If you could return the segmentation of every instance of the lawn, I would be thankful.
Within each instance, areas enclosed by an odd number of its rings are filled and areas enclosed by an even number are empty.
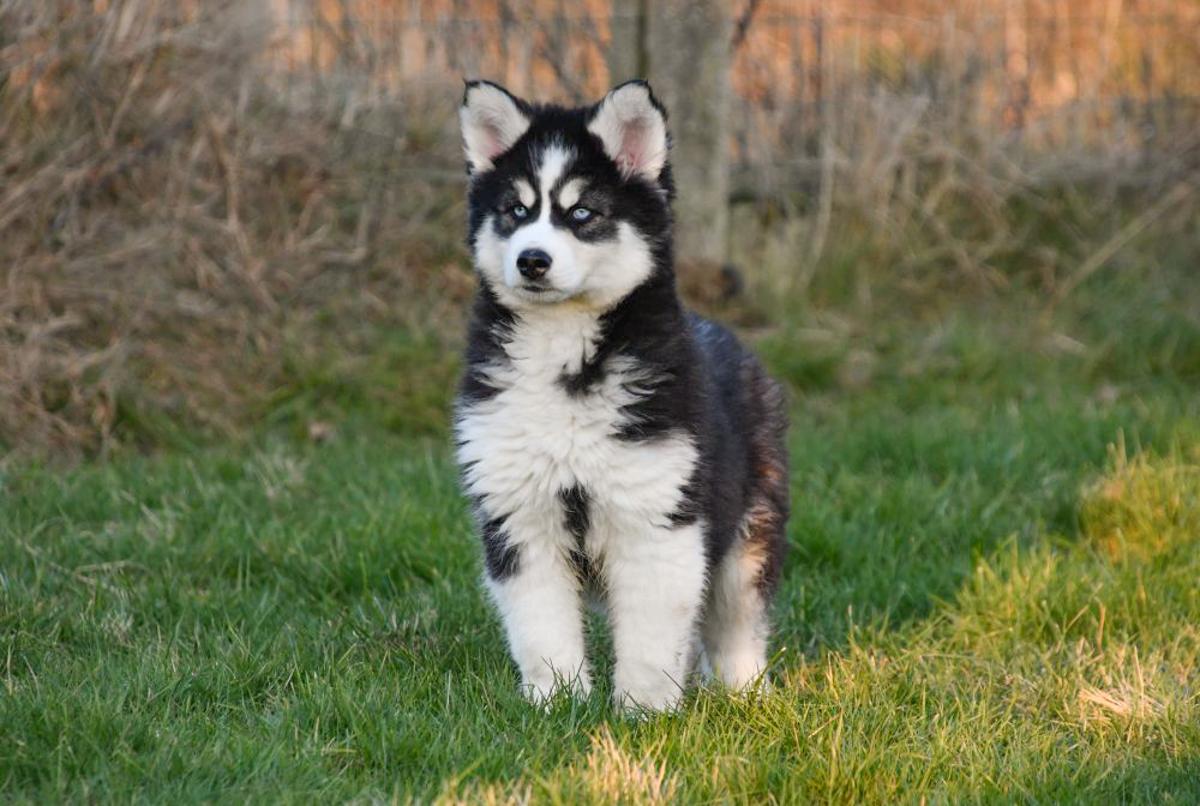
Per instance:
[[[0,798],[15,801],[147,800],[156,802],[361,800],[597,802],[1200,801],[1200,330],[1196,279],[1180,271],[1170,281],[1107,273],[1050,316],[1020,294],[857,320],[806,313],[790,326],[752,333],[757,349],[793,389],[791,551],[777,608],[771,692],[742,697],[698,689],[678,713],[630,720],[610,709],[603,685],[587,702],[558,701],[544,714],[520,700],[500,630],[478,586],[481,563],[443,432],[422,436],[322,403],[321,416],[337,416],[331,437],[313,442],[285,424],[233,442],[115,457],[66,470],[26,461],[0,465]],[[599,656],[609,658],[600,621],[591,632]]]

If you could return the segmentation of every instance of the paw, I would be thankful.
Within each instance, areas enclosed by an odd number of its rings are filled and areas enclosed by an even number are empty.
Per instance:
[[[747,653],[745,654],[733,654],[718,656],[711,660],[709,668],[711,678],[718,680],[726,687],[734,691],[765,691],[770,688],[765,672],[766,666],[765,659],[757,655]]]
[[[562,692],[578,699],[584,699],[589,696],[591,689],[590,676],[585,668],[569,676],[557,672],[548,667],[522,676],[521,692],[533,705],[546,706]]]
[[[653,711],[658,712],[675,710],[683,696],[683,685],[665,672],[656,670],[641,670],[635,673],[624,673],[618,671],[615,681],[614,701],[617,707],[628,712],[645,711]]]

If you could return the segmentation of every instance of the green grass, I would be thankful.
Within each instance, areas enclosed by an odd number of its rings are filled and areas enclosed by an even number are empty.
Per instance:
[[[916,316],[872,316],[852,321],[809,315],[757,338],[759,350],[794,389],[791,552],[779,601],[772,692],[749,698],[697,690],[679,713],[632,721],[610,710],[604,686],[584,704],[561,700],[543,714],[521,701],[496,622],[480,592],[478,552],[447,449],[435,426],[411,433],[376,415],[385,396],[360,380],[317,372],[282,400],[277,428],[248,442],[134,457],[62,471],[27,464],[0,469],[0,792],[5,800],[295,801],[363,799],[597,801],[1111,801],[1196,802],[1200,795],[1200,329],[1189,310],[1195,283],[1128,296],[1120,279],[1098,278],[1089,299],[1045,322],[1027,300],[979,302]],[[436,369],[434,382],[401,390],[427,421],[444,399],[448,371],[415,341],[402,343],[401,363]],[[336,419],[335,436],[315,444],[294,436],[307,416]],[[594,640],[607,669],[604,630]]]

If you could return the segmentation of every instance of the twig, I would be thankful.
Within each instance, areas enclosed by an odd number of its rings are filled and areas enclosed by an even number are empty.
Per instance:
[[[734,31],[731,41],[731,51],[736,52],[744,42],[753,18],[761,3],[761,0],[747,0],[746,6],[741,14],[735,24]]]
[[[1116,233],[1080,265],[1055,292],[1048,307],[1050,312],[1065,300],[1075,289],[1103,267],[1124,247],[1172,207],[1181,203],[1196,190],[1196,184],[1188,181],[1181,181],[1166,195]]]
[[[834,192],[834,185],[836,180],[833,136],[828,123],[822,130],[820,187],[817,214],[813,230],[807,265],[803,268],[800,279],[800,288],[805,291],[812,280],[823,253],[831,222]]]

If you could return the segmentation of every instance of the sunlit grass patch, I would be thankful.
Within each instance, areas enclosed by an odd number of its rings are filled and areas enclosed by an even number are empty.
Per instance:
[[[1111,448],[1108,471],[1083,493],[1080,511],[1081,524],[1085,535],[1111,558],[1149,559],[1182,545],[1200,543],[1200,463],[1190,462],[1179,455],[1158,458],[1145,453],[1129,456],[1123,440]]]
[[[662,804],[675,803],[679,786],[677,773],[669,772],[665,762],[654,757],[659,754],[661,741],[639,755],[634,755],[615,740],[610,729],[605,724],[591,737],[591,745],[583,762],[562,780],[575,782],[575,792],[563,791],[558,796],[566,802]]]
[[[605,723],[593,732],[585,755],[553,775],[510,784],[476,781],[465,783],[457,777],[446,782],[437,800],[439,804],[471,804],[506,805],[539,802],[593,804],[641,804],[659,806],[678,802],[679,786],[678,774],[668,770],[667,763],[655,757],[661,756],[662,737],[644,750],[634,751],[615,738],[609,726]]]
[[[534,801],[531,787],[527,785],[517,787],[507,786],[498,782],[473,782],[465,784],[456,779],[450,779],[444,786],[434,802],[439,806],[526,806]]]

